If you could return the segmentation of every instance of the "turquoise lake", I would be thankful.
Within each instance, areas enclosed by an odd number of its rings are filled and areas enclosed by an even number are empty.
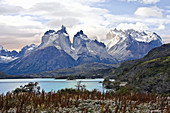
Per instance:
[[[36,82],[40,83],[38,85],[40,86],[41,90],[43,89],[47,92],[53,90],[53,91],[55,90],[56,91],[61,89],[70,88],[76,88],[75,85],[76,85],[78,81],[82,81],[81,82],[82,85],[86,85],[86,89],[90,90],[97,89],[100,91],[103,91],[102,85],[103,84],[98,82],[103,81],[103,79],[79,79],[73,80],[59,79],[47,78],[49,79],[45,78],[41,79],[37,78],[39,79],[0,79],[0,94],[5,93],[9,91],[11,91],[18,87],[23,86],[30,82]]]

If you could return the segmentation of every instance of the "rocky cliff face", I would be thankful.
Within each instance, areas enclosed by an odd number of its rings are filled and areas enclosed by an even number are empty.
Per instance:
[[[66,29],[63,25],[60,31],[59,29],[57,32],[53,30],[50,30],[46,32],[42,38],[42,42],[38,48],[38,49],[42,49],[47,47],[50,46],[55,46],[57,49],[64,50],[64,51],[69,53],[71,49],[71,41],[70,41],[68,33],[67,34]]]

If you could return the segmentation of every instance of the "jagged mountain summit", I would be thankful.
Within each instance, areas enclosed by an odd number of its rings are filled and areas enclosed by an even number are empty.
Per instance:
[[[18,55],[20,57],[22,57],[28,55],[32,52],[36,50],[38,47],[37,45],[33,44],[29,45],[27,45],[21,49],[21,50]]]
[[[17,58],[18,52],[14,50],[12,51],[7,51],[9,50],[2,48],[4,47],[0,45],[0,63],[7,63],[12,61],[18,58],[18,56]]]
[[[123,31],[121,30],[113,29],[115,30],[111,30],[107,35],[105,40],[102,41],[105,43],[108,53],[118,60],[119,61],[123,61],[127,60],[138,59],[143,57],[153,48],[161,46],[163,44],[162,41],[161,37],[159,36],[155,33],[143,31],[137,31],[132,29]]]
[[[38,49],[42,49],[49,46],[55,46],[57,49],[64,50],[64,51],[69,53],[71,49],[71,42],[69,38],[69,36],[67,32],[65,27],[63,26],[62,25],[61,30],[58,30],[57,32],[53,30],[50,30],[44,33],[44,36],[42,37],[42,41],[39,47],[38,48]]]

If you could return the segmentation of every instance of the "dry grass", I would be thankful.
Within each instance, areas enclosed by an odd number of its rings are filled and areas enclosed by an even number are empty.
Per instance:
[[[0,112],[12,112],[12,110],[17,113],[25,113],[23,112],[33,113],[41,111],[56,112],[62,111],[60,110],[66,108],[78,107],[83,102],[89,100],[93,101],[97,100],[101,102],[101,107],[99,111],[101,112],[109,113],[111,109],[116,113],[125,113],[129,111],[133,111],[137,109],[141,112],[142,112],[146,109],[145,105],[151,105],[153,109],[149,108],[147,109],[154,110],[158,110],[162,112],[166,112],[166,113],[170,112],[169,106],[170,102],[169,97],[160,95],[151,94],[131,93],[126,94],[122,95],[123,94],[117,94],[112,92],[108,92],[104,93],[97,91],[86,91],[88,90],[83,91],[72,89],[67,89],[63,90],[60,90],[56,92],[50,92],[46,93],[43,89],[42,92],[28,92],[15,94],[13,93],[8,93],[4,95],[0,95]],[[82,108],[81,111],[83,112],[87,112],[89,108]],[[104,101],[112,101],[114,102],[113,106],[112,104],[108,104]],[[145,108],[140,106],[142,105],[145,106]],[[70,112],[72,111],[68,111],[66,112]]]

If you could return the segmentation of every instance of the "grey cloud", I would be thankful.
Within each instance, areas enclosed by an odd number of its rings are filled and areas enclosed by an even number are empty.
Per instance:
[[[11,26],[3,24],[0,24],[0,36],[8,36],[23,37],[32,37],[38,33],[35,33],[31,32],[33,33],[28,32],[29,30],[28,31],[24,31],[21,29],[27,29],[25,28],[30,29],[36,29],[36,27],[34,26]],[[37,28],[38,30],[38,27]]]
[[[15,37],[16,36],[11,37],[7,36],[9,37],[0,37],[0,45],[1,45],[6,49],[10,50],[14,50],[14,49],[18,51],[26,45],[29,45],[35,42],[34,39],[32,42],[32,39],[28,38],[27,40],[26,38],[22,39]],[[38,44],[38,41],[37,42],[36,44]],[[40,39],[36,39],[38,40]]]
[[[25,10],[21,7],[17,6],[12,6],[8,5],[0,4],[0,15],[6,15],[13,14],[17,14],[23,10]]]
[[[4,48],[9,50],[13,50],[14,48],[18,50],[19,50],[24,46],[23,43],[19,42],[16,37],[0,37],[0,45],[3,45]],[[25,43],[24,42],[24,44],[25,44]]]

